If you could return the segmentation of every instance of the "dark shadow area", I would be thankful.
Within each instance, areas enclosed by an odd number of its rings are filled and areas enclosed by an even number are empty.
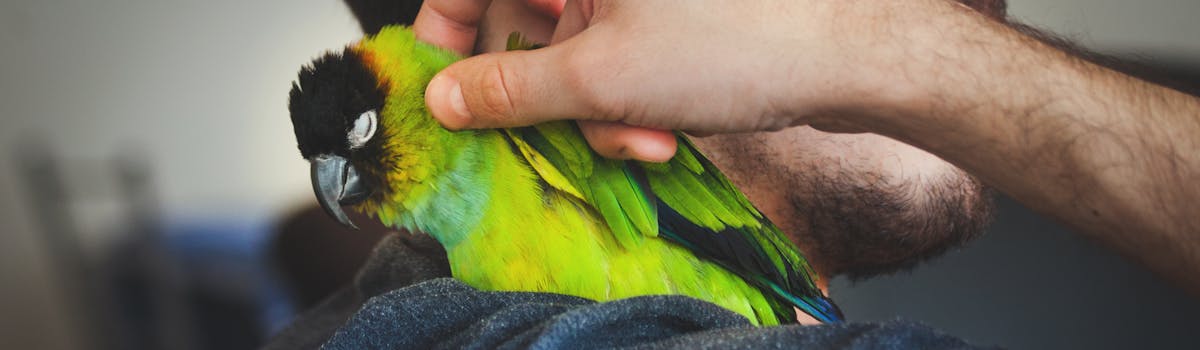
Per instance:
[[[1008,198],[998,200],[998,218],[984,237],[966,247],[908,273],[850,284],[844,280],[835,280],[833,292],[849,318],[856,321],[889,320],[898,317],[920,321],[979,345],[995,345],[1016,349],[1188,349],[1198,345],[1194,334],[1200,323],[1194,316],[1200,313],[1200,301],[1108,250],[1027,209]]]
[[[269,254],[273,266],[278,273],[287,293],[296,309],[301,312],[315,305],[339,289],[349,285],[357,272],[363,265],[376,243],[390,231],[376,219],[353,211],[346,212],[361,230],[354,230],[341,225],[328,215],[316,204],[309,204],[284,218],[270,243]]]

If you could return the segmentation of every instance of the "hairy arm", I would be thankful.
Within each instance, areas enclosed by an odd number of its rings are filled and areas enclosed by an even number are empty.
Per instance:
[[[1200,103],[1195,98],[1112,71],[1061,51],[960,3],[947,0],[872,1],[785,0],[752,2],[647,0],[635,1],[570,2],[563,10],[551,45],[545,49],[479,55],[456,63],[437,75],[425,93],[432,115],[449,128],[510,127],[566,118],[615,122],[646,127],[708,133],[778,130],[787,126],[808,124],[827,131],[868,131],[901,140],[942,157],[1041,213],[1050,215],[1133,258],[1200,295],[1200,219],[1191,215],[1200,192]],[[669,155],[674,144],[657,143],[653,152],[645,152],[645,137],[613,138],[605,155],[623,155],[651,161],[647,154]],[[999,1],[969,1],[981,10],[1000,5]]]
[[[902,30],[909,41],[888,47],[902,49],[888,54],[905,56],[898,81],[887,82],[894,88],[886,101],[838,122],[888,135],[938,154],[1037,211],[1053,217],[1139,261],[1196,293],[1200,292],[1200,220],[1196,202],[1200,199],[1200,102],[1195,97],[1126,76],[1064,52],[1002,24],[935,0],[901,6],[928,6],[918,11],[895,11],[878,30]]]

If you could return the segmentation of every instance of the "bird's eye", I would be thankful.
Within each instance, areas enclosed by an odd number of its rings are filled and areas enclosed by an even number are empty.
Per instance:
[[[359,115],[354,122],[353,128],[348,132],[347,138],[351,149],[355,149],[360,148],[364,145],[371,139],[377,128],[377,112],[374,110],[369,110]]]

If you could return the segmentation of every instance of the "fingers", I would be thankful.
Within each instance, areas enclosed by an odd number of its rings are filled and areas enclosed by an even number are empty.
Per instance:
[[[598,115],[589,105],[580,102],[560,71],[554,58],[557,53],[553,46],[540,50],[485,54],[461,61],[449,67],[433,79],[426,90],[426,101],[433,116],[449,129],[514,127],[570,118],[586,119]],[[580,120],[579,125],[592,148],[605,157],[620,159],[634,159],[653,162],[664,162],[672,157],[677,146],[675,136],[668,131],[638,127],[612,122]]]
[[[588,117],[595,114],[571,94],[573,90],[564,80],[566,75],[556,69],[561,61],[552,59],[560,50],[554,46],[542,50],[482,55],[465,60],[449,67],[432,80],[426,90],[426,101],[432,114],[446,127],[452,129],[522,126],[557,119]],[[468,55],[474,48],[480,22],[490,6],[491,0],[430,0],[424,3],[413,27],[418,39]],[[581,130],[591,146],[600,154],[609,158],[664,162],[672,157],[677,147],[675,135],[668,131],[636,127],[613,122],[579,121]],[[590,1],[584,9],[578,1],[567,4],[565,0],[525,0],[528,7],[544,15],[560,19],[551,42],[558,43],[583,31],[589,24],[591,14]]]
[[[566,0],[526,0],[527,5],[531,8],[540,13],[555,19],[559,18],[563,10]]]
[[[553,36],[550,43],[555,44],[561,42],[575,35],[584,30],[589,25],[591,9],[585,12],[580,1],[573,1],[566,4],[562,11]]]
[[[677,143],[675,135],[669,131],[637,127],[614,122],[586,121],[581,120],[577,122],[589,144],[596,152],[605,157],[616,159],[633,159],[651,162],[666,162],[675,154]]]
[[[424,2],[413,24],[413,31],[418,40],[452,50],[464,56],[472,54],[478,30],[478,26],[492,0],[429,0]]]
[[[475,56],[453,64],[433,78],[426,90],[426,103],[434,117],[449,129],[513,127],[569,118],[587,118],[596,114],[586,104],[580,103],[576,90],[564,76],[561,60],[556,58],[561,50],[553,46],[539,50],[493,53]]]

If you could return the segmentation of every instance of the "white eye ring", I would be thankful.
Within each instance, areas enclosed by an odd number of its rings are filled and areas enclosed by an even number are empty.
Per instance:
[[[348,142],[351,149],[355,149],[360,148],[366,144],[373,136],[377,128],[377,112],[374,110],[369,110],[361,114],[354,122],[353,128],[348,132],[347,137]]]

